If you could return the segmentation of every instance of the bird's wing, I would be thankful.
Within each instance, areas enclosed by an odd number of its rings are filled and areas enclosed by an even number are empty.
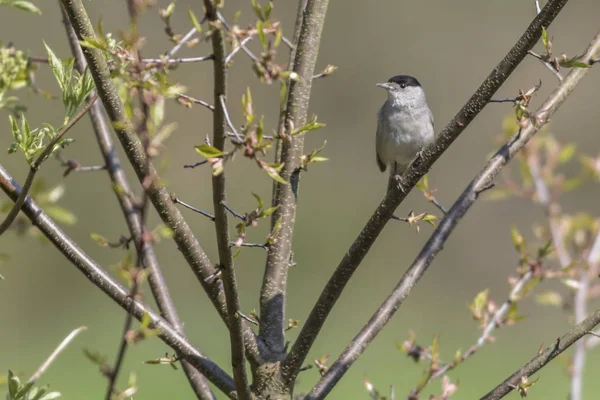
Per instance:
[[[376,160],[379,168],[382,173],[386,170],[387,166],[381,159],[380,154],[380,146],[383,145],[383,141],[381,137],[380,136],[380,125],[381,125],[378,120],[376,136]]]

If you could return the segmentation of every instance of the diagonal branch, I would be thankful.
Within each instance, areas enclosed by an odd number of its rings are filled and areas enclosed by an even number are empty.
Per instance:
[[[545,349],[496,387],[481,398],[480,400],[497,400],[503,398],[513,390],[518,388],[523,378],[527,378],[534,374],[580,339],[591,332],[592,329],[600,323],[600,310],[597,310],[591,315],[564,335],[557,339],[554,345]]]
[[[159,329],[161,340],[197,369],[230,398],[235,398],[235,385],[233,379],[217,365],[196,348],[167,322],[146,305],[138,301],[132,300],[127,289],[123,287],[92,259],[68,236],[55,223],[34,201],[28,198],[23,207],[23,212],[30,220],[59,251],[95,286],[101,290],[126,311],[130,311],[137,320],[141,321],[145,314],[149,316],[151,321],[150,328]],[[21,189],[10,174],[0,164],[0,187],[14,202],[18,197]]]
[[[435,142],[424,149],[421,156],[416,159],[402,177],[402,187],[408,190],[404,194],[399,185],[395,185],[386,195],[339,264],[336,270],[326,285],[311,312],[284,364],[286,378],[290,381],[294,380],[326,319],[354,272],[358,267],[398,206],[409,192],[429,170],[433,164],[454,141],[487,104],[494,94],[526,56],[528,50],[534,46],[541,36],[541,28],[548,27],[569,0],[550,0],[528,27],[514,46],[490,74],[459,112],[446,126],[438,136]]]
[[[292,241],[299,181],[299,167],[304,145],[304,134],[286,138],[282,143],[280,162],[284,163],[281,175],[289,184],[277,184],[274,189],[273,205],[278,207],[273,216],[273,221],[281,220],[281,227],[273,244],[269,249],[260,295],[260,315],[259,338],[264,341],[273,353],[273,361],[279,360],[285,353],[284,335],[285,323],[285,304],[287,277],[292,247]],[[319,49],[320,40],[328,4],[328,0],[307,0],[304,9],[300,6],[298,18],[302,18],[301,27],[293,66],[293,70],[301,79],[289,81],[289,88],[283,129],[288,132],[294,127],[300,127],[306,123],[313,74]]]
[[[223,204],[226,203],[226,189],[225,172],[212,177],[214,216],[219,258],[219,265],[222,269],[222,277],[226,299],[231,351],[231,360],[238,398],[242,400],[249,400],[253,398],[248,382],[244,349],[244,337],[243,332],[244,320],[237,315],[240,310],[239,296],[231,249],[229,245],[228,214]],[[213,115],[213,145],[222,152],[226,141],[225,122],[229,120],[225,105],[225,98],[227,90],[226,57],[223,31],[219,28],[215,28],[211,36],[214,59],[214,99],[215,109]],[[208,20],[213,23],[218,20],[217,9],[212,0],[204,0]]]
[[[569,96],[576,86],[589,70],[585,68],[576,68],[559,84],[530,119],[522,121],[520,131],[509,140],[488,162],[483,170],[474,178],[451,208],[399,282],[385,301],[335,362],[328,370],[306,398],[312,400],[323,399],[365,349],[383,328],[402,304],[418,281],[422,277],[433,260],[442,248],[458,223],[478,198],[479,194],[491,187],[495,178],[501,170],[525,145],[550,118]],[[582,59],[587,62],[600,48],[600,32],[591,43]]]
[[[167,190],[161,183],[153,164],[148,162],[144,149],[125,114],[122,102],[111,79],[108,67],[101,51],[93,48],[86,47],[82,48],[97,87],[99,96],[107,112],[109,119],[136,174],[164,224],[173,231],[173,237],[178,247],[223,320],[228,324],[225,295],[221,281],[210,279],[216,272],[214,267],[187,223],[173,202]],[[84,8],[81,0],[61,0],[80,40],[90,37],[96,37],[94,29]],[[258,358],[259,354],[258,344],[255,336],[251,329],[246,324],[244,331],[246,350],[249,357]],[[146,176],[150,175],[151,179],[145,180]]]

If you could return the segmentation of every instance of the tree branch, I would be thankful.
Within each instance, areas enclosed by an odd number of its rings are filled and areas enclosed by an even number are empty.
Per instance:
[[[253,396],[250,389],[246,372],[246,361],[244,351],[243,319],[238,316],[240,309],[237,284],[231,249],[229,245],[228,218],[227,211],[223,205],[226,201],[226,189],[225,172],[212,177],[214,215],[215,217],[215,226],[219,257],[219,265],[222,269],[222,278],[224,285],[229,323],[231,354],[231,360],[238,398],[242,400],[252,400]],[[227,92],[226,58],[223,31],[219,28],[215,28],[211,36],[214,59],[214,99],[215,109],[213,115],[213,146],[222,151],[225,145],[226,139],[225,125],[229,118],[226,112],[224,99]],[[205,9],[208,20],[213,23],[218,20],[217,10],[212,0],[204,0]]]
[[[143,185],[146,192],[164,224],[172,230],[175,235],[172,237],[223,320],[228,324],[225,296],[222,283],[218,280],[208,279],[217,272],[187,223],[173,202],[166,188],[161,184],[157,173],[152,163],[147,162],[145,151],[124,112],[123,105],[113,84],[110,75],[104,56],[100,50],[84,47],[83,52],[87,60],[100,97],[106,110],[111,123],[139,180]],[[80,0],[61,0],[80,40],[89,37],[96,38],[94,29]],[[244,332],[247,353],[249,357],[258,358],[259,354],[258,344],[255,335],[249,327],[245,325]],[[145,181],[146,176],[153,178]]]
[[[299,167],[304,145],[304,133],[282,141],[280,162],[284,163],[281,175],[289,184],[277,184],[274,189],[274,206],[279,206],[273,215],[273,222],[281,218],[281,227],[273,244],[269,248],[260,296],[260,315],[259,338],[264,341],[271,350],[273,357],[272,361],[278,361],[284,356],[285,350],[284,336],[285,324],[285,304],[287,277],[292,246],[292,241],[299,181]],[[299,9],[302,14],[302,22],[294,59],[293,70],[301,79],[290,81],[283,129],[288,132],[294,127],[300,127],[306,123],[312,81],[323,27],[328,4],[328,0],[308,0],[304,9]]]
[[[75,115],[70,119],[66,125],[62,128],[54,139],[52,139],[42,152],[32,163],[24,186],[19,197],[5,218],[0,225],[0,236],[10,227],[18,215],[25,201],[34,179],[43,161],[44,161],[50,156],[56,145],[63,137],[85,114],[98,98],[98,95],[93,95],[87,102],[85,106]]]
[[[487,104],[494,94],[526,56],[528,50],[534,46],[541,36],[541,27],[548,27],[569,0],[550,0],[541,13],[537,15],[518,41],[503,59],[495,68],[459,112],[446,126],[438,136],[435,142],[424,149],[419,157],[415,160],[402,177],[402,186],[407,189],[405,194],[397,184],[388,192],[344,257],[326,285],[303,327],[284,364],[286,377],[290,381],[294,380],[326,319],[346,285],[391,217],[398,206],[404,199],[408,193],[428,171],[433,164],[454,141]]]
[[[121,189],[114,191],[134,242],[143,266],[151,271],[148,277],[150,288],[162,317],[166,319],[179,333],[183,335],[183,327],[170,294],[160,266],[151,243],[143,239],[143,225],[140,214],[136,212],[136,208],[128,194],[132,192],[129,182],[121,164],[110,133],[109,124],[100,103],[95,103],[90,110],[90,116],[95,135],[113,186]],[[209,400],[214,399],[211,390],[205,377],[194,368],[189,362],[182,360],[182,365],[192,389],[199,399]],[[77,36],[63,7],[60,6],[70,47],[75,59],[76,67],[80,73],[88,66],[78,41]]]
[[[181,358],[189,362],[230,398],[235,398],[235,384],[232,378],[196,348],[171,325],[146,305],[130,298],[128,290],[123,287],[82,250],[77,244],[60,229],[56,224],[34,201],[28,198],[23,207],[23,211],[30,220],[59,251],[95,286],[101,290],[126,311],[130,311],[137,320],[141,321],[146,313],[151,319],[150,328],[161,330],[159,336],[164,343],[180,354]],[[14,202],[18,197],[21,189],[10,174],[0,164],[0,187]]]
[[[529,377],[542,368],[568,348],[579,339],[590,333],[592,329],[600,323],[600,310],[594,311],[594,313],[561,337],[557,339],[554,345],[545,349],[500,384],[481,398],[480,400],[497,400],[502,398],[508,394],[522,382],[521,379]]]
[[[487,189],[493,184],[493,180],[505,165],[510,161],[550,118],[568,97],[576,86],[589,70],[585,68],[575,68],[568,75],[549,96],[530,119],[522,121],[522,127],[488,162],[483,170],[474,178],[451,208],[399,282],[385,301],[335,362],[328,370],[306,398],[311,400],[322,399],[341,378],[363,351],[383,328],[408,296],[411,290],[423,275],[437,254],[441,249],[458,223],[478,198],[479,194]],[[592,41],[582,59],[588,61],[600,48],[600,32]]]

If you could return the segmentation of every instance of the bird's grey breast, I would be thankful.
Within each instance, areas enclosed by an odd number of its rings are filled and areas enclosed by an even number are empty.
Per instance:
[[[401,165],[408,165],[419,151],[434,139],[434,135],[431,112],[427,106],[423,107],[400,106],[389,101],[384,104],[380,111],[378,118],[377,141],[377,150],[380,157],[384,163],[389,164],[395,162]]]

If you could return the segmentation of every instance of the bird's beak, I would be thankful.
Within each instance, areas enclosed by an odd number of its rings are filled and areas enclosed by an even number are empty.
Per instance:
[[[391,85],[389,83],[385,82],[386,83],[377,83],[376,86],[377,86],[384,89],[389,90],[391,89]]]

